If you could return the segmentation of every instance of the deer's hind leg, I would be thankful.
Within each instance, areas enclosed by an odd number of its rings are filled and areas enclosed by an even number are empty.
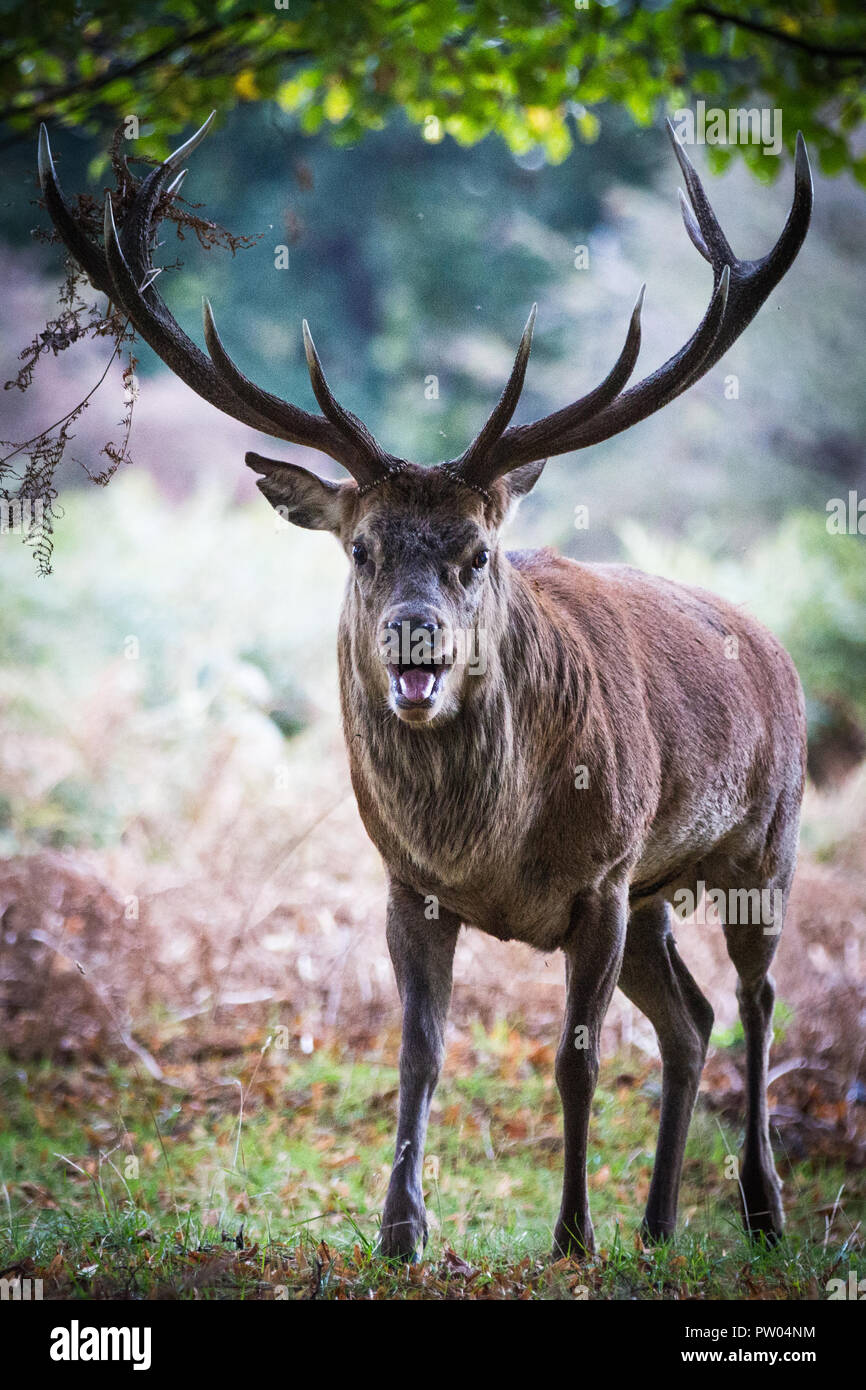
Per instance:
[[[784,1229],[781,1183],[775,1169],[770,1139],[767,1081],[775,991],[770,969],[782,931],[796,857],[799,801],[780,798],[760,844],[711,857],[701,864],[701,875],[707,883],[724,890],[724,928],[727,950],[738,976],[737,997],[745,1040],[745,1141],[739,1172],[740,1197],[746,1229],[774,1244]]]
[[[763,901],[773,905],[770,921],[727,922],[724,928],[728,953],[738,974],[737,997],[745,1038],[746,1056],[746,1114],[745,1141],[740,1173],[740,1192],[745,1226],[752,1235],[762,1233],[773,1243],[782,1233],[784,1225],[780,1180],[776,1172],[770,1139],[767,1082],[769,1055],[773,1035],[772,1022],[776,988],[769,971],[783,921],[788,890],[771,885],[763,890]]]
[[[662,1058],[662,1098],[658,1141],[643,1230],[650,1239],[664,1239],[675,1229],[680,1180],[685,1147],[713,1022],[713,1010],[679,956],[670,929],[670,910],[665,900],[657,899],[631,912],[618,988],[647,1016],[656,1031]]]

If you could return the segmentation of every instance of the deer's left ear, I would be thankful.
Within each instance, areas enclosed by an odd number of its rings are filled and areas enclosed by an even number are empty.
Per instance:
[[[546,459],[522,465],[509,472],[506,478],[510,498],[516,500],[528,493],[539,479],[547,461]]]
[[[257,481],[257,486],[274,508],[290,522],[306,529],[323,529],[339,535],[342,516],[342,502],[344,491],[353,484],[328,481],[297,465],[265,458],[249,451],[244,457],[247,465],[262,476]]]

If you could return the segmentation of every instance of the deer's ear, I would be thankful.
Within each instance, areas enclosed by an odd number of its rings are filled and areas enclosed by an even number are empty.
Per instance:
[[[344,492],[352,484],[331,482],[297,465],[265,458],[249,451],[245,456],[246,465],[262,475],[257,481],[257,486],[274,508],[291,523],[307,529],[324,529],[338,535],[342,518],[342,500]]]
[[[526,463],[514,469],[504,476],[502,480],[507,489],[507,504],[502,525],[508,523],[514,516],[521,500],[535,485],[543,470],[547,459]]]
[[[521,465],[508,473],[505,480],[507,484],[511,501],[517,501],[531,490],[541,475],[547,461],[545,458],[541,460]]]

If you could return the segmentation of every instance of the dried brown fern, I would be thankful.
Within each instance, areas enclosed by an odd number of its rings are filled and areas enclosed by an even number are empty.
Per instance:
[[[107,376],[115,360],[122,359],[123,413],[118,425],[123,432],[120,443],[106,441],[99,454],[108,460],[105,467],[97,471],[78,461],[91,481],[104,487],[122,463],[132,463],[129,447],[137,389],[134,333],[122,310],[110,301],[103,312],[85,297],[89,280],[72,258],[66,260],[64,279],[57,296],[58,311],[19,354],[20,370],[3,388],[25,391],[31,386],[39,363],[49,355],[55,356],[87,338],[108,339],[112,346],[104,371],[86,395],[63,416],[32,437],[22,441],[0,439],[0,448],[6,451],[0,459],[0,528],[20,531],[25,542],[32,546],[39,575],[51,573],[56,497],[56,474],[74,436],[72,429]],[[254,244],[258,237],[236,236],[218,224],[197,214],[196,207],[176,195],[165,196],[155,219],[172,221],[179,241],[192,231],[203,248],[224,247],[235,253]],[[122,127],[116,131],[111,148],[111,164],[116,185],[111,194],[116,219],[121,225],[133,203],[141,181],[131,172]],[[87,192],[76,198],[76,218],[94,241],[101,237],[103,222],[103,207]],[[56,232],[37,228],[33,236],[48,242],[60,242]],[[151,165],[157,162],[138,155],[135,161]],[[25,460],[23,469],[12,463],[19,455]],[[180,260],[160,269],[179,270]]]

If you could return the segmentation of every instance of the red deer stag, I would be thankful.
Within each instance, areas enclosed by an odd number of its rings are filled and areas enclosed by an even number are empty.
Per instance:
[[[203,137],[210,123],[143,179],[119,229],[106,197],[104,246],[89,238],[60,188],[43,128],[38,162],[45,205],[71,255],[176,375],[215,407],[266,435],[318,449],[346,468],[352,480],[330,482],[292,463],[246,454],[265,498],[298,526],[333,532],[350,561],[337,643],[344,729],[359,814],[384,860],[388,879],[387,938],[404,1012],[396,1152],[382,1220],[380,1251],[410,1259],[427,1236],[421,1166],[429,1111],[441,1064],[455,945],[462,925],[565,955],[567,1002],[555,1070],[564,1112],[564,1184],[554,1251],[589,1251],[593,1242],[586,1181],[588,1122],[598,1072],[600,1028],[616,984],[648,1016],[657,1032],[663,1067],[659,1139],[643,1228],[648,1238],[663,1238],[674,1230],[683,1153],[712,1025],[712,1010],[678,954],[670,928],[674,894],[706,884],[738,899],[760,889],[775,904],[771,922],[724,920],[746,1041],[747,1115],[740,1187],[747,1227],[773,1241],[783,1229],[782,1202],[770,1144],[766,1090],[774,988],[769,971],[794,870],[804,769],[804,707],[796,669],[774,638],[738,606],[619,564],[581,564],[548,551],[506,553],[500,535],[514,504],[537,482],[547,457],[583,449],[629,428],[672,401],[719,361],[790,267],[807,233],[813,196],[806,149],[798,135],[793,205],[779,240],[766,256],[752,261],[735,258],[688,157],[668,127],[689,196],[680,195],[687,234],[714,273],[707,313],[685,345],[653,373],[625,390],[639,351],[641,290],[618,361],[600,385],[575,402],[533,423],[511,425],[529,360],[533,308],[504,392],[478,436],[458,459],[424,468],[388,453],[330,391],[305,321],[302,331],[318,415],[286,402],[249,381],[227,354],[205,301],[206,356],[185,334],[158,295],[151,258],[157,225],[178,185],[183,162]]]

